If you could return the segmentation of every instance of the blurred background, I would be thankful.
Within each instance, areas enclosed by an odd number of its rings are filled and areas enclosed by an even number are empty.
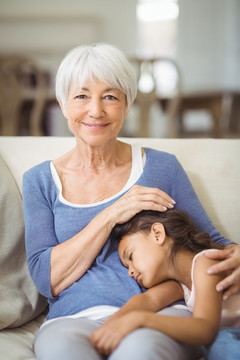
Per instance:
[[[127,56],[133,65],[138,81],[138,94],[128,118],[125,122],[120,135],[135,137],[195,137],[240,138],[240,0],[61,0],[20,0],[0,0],[0,135],[24,136],[28,135],[65,136],[70,135],[66,122],[55,99],[54,86],[56,72],[62,58],[73,46],[98,42],[106,42],[118,46]]]

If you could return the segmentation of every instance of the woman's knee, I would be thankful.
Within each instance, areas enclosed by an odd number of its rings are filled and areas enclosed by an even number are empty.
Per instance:
[[[35,339],[34,344],[34,351],[37,359],[40,360],[90,360],[88,359],[98,360],[103,359],[96,351],[91,344],[88,339],[89,334],[99,326],[97,324],[86,319],[66,319],[63,321],[56,321],[47,325],[40,330]]]
[[[158,331],[150,329],[143,328],[135,331],[124,338],[118,347],[109,358],[109,360],[173,360],[171,359],[185,360],[189,359],[193,360],[198,358],[200,353],[199,348],[182,344],[174,340]]]

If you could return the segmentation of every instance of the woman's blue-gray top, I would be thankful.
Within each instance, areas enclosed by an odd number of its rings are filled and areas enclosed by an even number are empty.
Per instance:
[[[59,201],[59,192],[53,180],[49,160],[34,167],[25,173],[23,179],[23,197],[26,231],[26,247],[29,269],[33,280],[40,293],[47,297],[49,302],[49,310],[48,319],[66,315],[71,315],[90,307],[102,305],[122,306],[130,297],[143,291],[138,285],[136,281],[128,276],[128,270],[122,266],[118,256],[117,245],[110,236],[90,268],[81,278],[55,297],[52,296],[50,286],[50,257],[52,248],[72,237],[79,232],[100,212],[119,198],[123,194],[106,202],[91,206],[72,206]],[[228,240],[223,238],[214,227],[200,203],[184,170],[174,155],[151,149],[145,147],[146,161],[143,173],[135,184],[151,187],[156,187],[168,193],[176,202],[176,207],[188,211],[199,230],[208,232],[214,241],[228,244]]]

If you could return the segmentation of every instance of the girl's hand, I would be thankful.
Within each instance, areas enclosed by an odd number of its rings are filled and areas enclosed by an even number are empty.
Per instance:
[[[139,311],[133,311],[118,317],[110,318],[105,321],[103,325],[92,333],[89,337],[90,341],[99,352],[104,355],[110,355],[117,347],[123,338],[128,334],[140,326],[141,312]]]
[[[115,223],[123,223],[127,221],[139,212],[143,210],[154,210],[163,212],[170,208],[174,207],[175,202],[169,195],[157,188],[152,188],[138,185],[134,185],[128,192],[112,205],[108,208],[115,220]]]
[[[209,258],[218,260],[222,260],[217,264],[213,266],[208,269],[208,274],[215,274],[220,273],[226,271],[231,273],[227,277],[217,284],[216,291],[224,291],[224,300],[230,296],[234,294],[240,293],[240,245],[228,245],[224,250],[207,252],[206,255]]]

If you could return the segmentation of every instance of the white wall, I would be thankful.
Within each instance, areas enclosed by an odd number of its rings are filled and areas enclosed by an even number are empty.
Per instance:
[[[240,29],[240,0],[179,0],[180,11],[179,16],[178,43],[178,50],[177,59],[182,70],[183,74],[184,87],[186,90],[211,89],[240,89],[240,43],[239,39]]]
[[[107,42],[114,44],[121,48],[124,52],[130,55],[135,54],[136,48],[136,0],[123,0],[119,1],[111,0],[43,0],[39,1],[33,0],[0,0],[0,52],[21,52],[29,55],[36,59],[41,66],[54,72],[62,58],[68,50],[77,45],[84,43],[91,43],[100,41]]]

